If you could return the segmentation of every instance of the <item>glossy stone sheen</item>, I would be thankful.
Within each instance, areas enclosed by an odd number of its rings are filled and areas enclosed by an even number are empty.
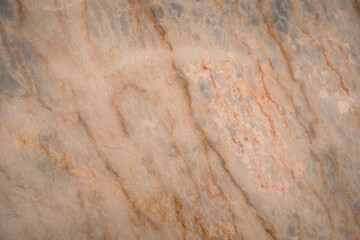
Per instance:
[[[247,239],[251,240],[278,239],[360,239],[360,1],[354,0],[81,0],[0,0],[0,239]]]

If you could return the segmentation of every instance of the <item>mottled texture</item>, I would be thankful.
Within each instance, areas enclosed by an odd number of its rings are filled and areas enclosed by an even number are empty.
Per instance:
[[[360,2],[355,0],[127,0],[0,0],[0,239],[256,239],[360,239]]]

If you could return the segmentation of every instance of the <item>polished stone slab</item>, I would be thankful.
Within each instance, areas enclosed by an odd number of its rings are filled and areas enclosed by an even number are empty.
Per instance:
[[[356,0],[128,0],[0,0],[0,239],[282,239],[360,239],[360,3]]]

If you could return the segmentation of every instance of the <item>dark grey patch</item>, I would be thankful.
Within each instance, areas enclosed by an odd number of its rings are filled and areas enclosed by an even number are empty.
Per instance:
[[[343,239],[352,239],[352,238],[349,232],[347,232],[349,231],[345,229],[340,227],[339,230],[339,231],[342,235]]]
[[[93,1],[88,1],[87,4],[91,10],[95,17],[99,22],[102,22],[102,10],[104,9],[100,8],[100,7],[97,2]]]
[[[330,151],[335,158],[337,158],[338,153],[337,146],[336,148],[333,144],[330,148]]]
[[[273,18],[277,28],[280,32],[287,33],[288,31],[288,27],[286,19],[285,19],[281,17],[280,18],[278,14],[274,12],[273,14]]]
[[[295,40],[298,39],[298,36],[291,36],[291,38],[295,41],[294,44],[296,48],[295,49],[296,52],[300,54],[303,52],[302,46]]]
[[[153,12],[157,21],[162,20],[164,17],[164,12],[161,6],[155,5],[151,7],[151,9]]]
[[[291,218],[291,220],[297,227],[300,226],[301,220],[298,214],[296,213],[294,213]]]
[[[295,236],[295,229],[293,225],[288,225],[287,232],[288,235],[291,236]]]
[[[6,69],[6,67],[4,66],[0,66],[0,90],[5,90],[11,92],[12,92],[19,88],[19,84],[16,80],[16,79],[11,76]]]
[[[312,138],[314,137],[314,131],[312,122],[311,121],[308,125],[308,129]]]
[[[198,87],[201,93],[205,99],[209,102],[211,102],[214,97],[214,94],[211,88],[211,84],[207,81],[204,79],[200,79],[199,84],[198,82]]]
[[[185,79],[187,82],[187,77],[183,71],[179,68],[177,68],[177,71],[181,78]]]
[[[250,95],[246,95],[243,99],[245,104],[247,107],[251,112],[253,111],[254,101],[252,96]]]
[[[226,128],[227,128],[230,134],[230,135],[234,137],[236,134],[236,127],[235,129],[234,125],[227,124]]]
[[[172,9],[176,12],[177,16],[180,17],[184,10],[184,7],[181,5],[177,3],[172,2],[170,5]]]
[[[209,13],[206,17],[205,23],[207,27],[212,28],[217,27],[215,26],[220,26],[220,28],[223,24],[222,19],[220,16],[217,16],[213,13]]]
[[[4,18],[8,20],[13,20],[14,16],[14,10],[12,4],[7,0],[0,0],[0,15]]]
[[[246,4],[244,1],[241,1],[240,5],[241,7],[248,15],[251,14],[252,10],[251,12],[251,6],[248,1]]]
[[[327,4],[329,3],[325,2],[320,2],[321,5],[325,13],[327,13]]]
[[[223,33],[221,29],[217,28],[215,28],[212,34],[217,44],[221,44],[222,42],[223,37]]]
[[[9,51],[5,46],[6,46],[5,39],[5,35],[1,28],[0,31],[0,55],[4,58],[0,62],[0,90],[3,90],[14,93],[20,86],[20,85],[16,79],[11,73],[16,72],[18,68],[16,59],[15,58]]]
[[[208,27],[212,27],[216,26],[216,22],[210,17],[208,15],[205,21],[206,26]]]
[[[120,19],[121,30],[124,32],[122,33],[128,34],[129,32],[129,24],[127,20],[127,16],[124,14],[121,15],[119,21]]]
[[[5,54],[6,58],[7,59],[2,59],[4,60],[0,63],[3,64],[7,63],[9,64],[8,68],[17,69],[17,61],[15,57],[6,47],[6,43],[5,39],[6,37],[4,32],[0,27],[0,55]]]
[[[193,17],[196,19],[198,19],[200,16],[200,12],[196,9],[195,8],[192,12]]]
[[[359,199],[355,202],[354,206],[357,211],[360,212],[360,199]]]
[[[41,142],[46,148],[50,150],[50,152],[56,153],[58,155],[63,155],[63,152],[62,152],[59,144],[55,138],[54,134],[53,133],[45,132],[46,133],[41,133],[41,137],[40,138]]]
[[[53,175],[54,168],[53,167],[50,162],[47,159],[43,158],[45,159],[40,159],[37,163],[37,167],[41,172],[46,174],[47,173],[51,175]]]
[[[259,26],[260,22],[258,18],[256,13],[259,11],[259,5],[258,1],[251,1],[246,3],[242,2],[240,4],[241,7],[248,16],[250,19],[252,25],[256,27]],[[237,3],[236,4],[237,6]]]
[[[289,13],[292,9],[289,0],[276,0],[275,3],[275,8],[277,11],[280,17],[283,17],[287,19],[289,18]]]
[[[38,55],[34,49],[32,45],[25,41],[19,41],[18,39],[14,39],[10,41],[10,46],[17,52],[18,52],[22,59],[26,65],[31,65],[37,62],[38,60]]]
[[[346,134],[344,130],[344,126],[342,125],[336,125],[336,127],[335,127],[339,135],[342,136],[346,137]]]
[[[287,21],[290,17],[290,12],[292,9],[289,0],[276,0],[274,6],[276,10],[276,11],[273,12],[273,18],[277,28],[280,32],[288,33],[288,25]]]
[[[241,2],[240,4],[241,8],[247,12],[248,8],[247,10],[247,7],[244,2]]]
[[[305,12],[312,14],[314,13],[314,10],[310,3],[306,0],[304,1],[303,2],[303,8]]]
[[[95,26],[93,21],[87,21],[86,24],[88,28],[90,36],[94,38],[99,38],[100,36],[100,35],[98,31],[96,26]]]
[[[335,174],[336,170],[336,166],[333,160],[328,152],[324,152],[322,155],[322,157],[325,167],[329,172],[329,173],[332,178]]]
[[[106,2],[108,1],[102,1],[102,3],[100,4],[94,4],[94,7],[100,9],[104,13],[104,17],[109,19],[109,23],[110,27],[113,32],[115,36],[121,38],[125,36],[123,35],[125,34],[121,33],[120,28],[118,25],[119,20],[118,13],[115,12],[113,7]],[[101,23],[101,19],[97,21]],[[91,2],[93,1],[89,1],[89,3]]]
[[[349,47],[349,51],[351,55],[353,58],[357,58],[358,56],[357,51],[358,53],[358,49],[356,49],[356,47],[352,44],[350,43]]]
[[[200,40],[200,38],[198,34],[196,33],[192,35],[194,41],[199,42]]]
[[[251,24],[254,26],[259,26],[259,21],[256,17],[252,16],[251,16],[250,20],[251,18]]]
[[[36,174],[44,181],[39,182],[41,183],[40,184],[36,183],[35,186],[37,186],[37,188],[45,189],[49,189],[53,185],[55,178],[55,171],[54,167],[49,159],[45,157],[40,157],[35,163],[36,167],[39,171],[40,174]],[[47,179],[45,180],[42,179]]]
[[[357,82],[354,81],[350,83],[351,85],[352,90],[353,90],[355,93],[358,88]]]

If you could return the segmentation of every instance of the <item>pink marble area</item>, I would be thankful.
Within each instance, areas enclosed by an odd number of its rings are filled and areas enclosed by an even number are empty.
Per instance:
[[[289,240],[302,239],[359,240],[360,234],[360,1],[354,0],[81,0],[0,0],[0,240],[45,239],[112,239],[117,240],[199,239]]]

